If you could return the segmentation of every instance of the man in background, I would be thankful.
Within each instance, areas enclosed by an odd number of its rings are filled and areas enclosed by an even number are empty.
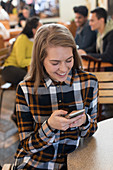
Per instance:
[[[102,58],[103,63],[104,62],[108,62],[113,64],[113,20],[111,19],[107,20],[107,12],[104,8],[98,7],[96,9],[92,10],[90,16],[90,20],[89,24],[90,24],[92,30],[96,30],[98,31],[96,43],[94,47],[93,47],[89,53],[92,56],[96,58]],[[81,50],[79,50],[79,54],[86,54],[87,51]],[[112,69],[113,71],[113,68],[109,68],[111,72]]]
[[[88,52],[89,50],[96,41],[96,32],[91,30],[91,29],[88,22],[88,10],[86,6],[80,6],[76,7],[76,5],[73,9],[75,14],[75,21],[77,28],[76,36],[75,37],[75,41],[78,46],[79,49],[83,49]]]

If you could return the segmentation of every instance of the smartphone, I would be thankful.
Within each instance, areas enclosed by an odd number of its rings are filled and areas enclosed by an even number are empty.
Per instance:
[[[66,118],[70,119],[82,114],[85,112],[85,109],[81,109],[83,110],[78,110],[66,115],[65,118]]]

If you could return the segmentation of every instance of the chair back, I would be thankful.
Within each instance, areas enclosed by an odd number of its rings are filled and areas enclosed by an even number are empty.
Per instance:
[[[86,60],[87,64],[87,68],[85,68],[85,70],[91,72],[100,71],[101,70],[100,66],[101,66],[102,59],[100,58],[95,58],[89,55],[81,55],[82,59],[85,60]]]
[[[77,27],[75,21],[73,21],[69,22],[65,23],[67,22],[59,22],[57,23],[63,25],[69,29],[73,36],[75,38]]]
[[[75,38],[77,27],[75,21],[71,21],[69,27],[69,29],[73,36]]]
[[[0,49],[3,48],[4,48],[4,40],[2,35],[0,35]]]

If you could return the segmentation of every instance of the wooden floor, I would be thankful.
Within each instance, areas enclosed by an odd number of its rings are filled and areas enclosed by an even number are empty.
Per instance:
[[[2,105],[1,115],[0,122],[0,165],[3,165],[5,163],[13,163],[14,161],[14,155],[16,151],[19,142],[18,131],[18,130],[16,126],[13,121],[12,121],[10,117],[13,112],[15,100],[15,91],[7,91],[4,93],[3,100],[4,98]],[[113,105],[108,105],[110,106],[103,107],[104,111],[103,114],[104,118],[108,118],[113,117]]]

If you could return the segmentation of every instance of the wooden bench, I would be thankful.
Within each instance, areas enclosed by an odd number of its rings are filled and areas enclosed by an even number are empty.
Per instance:
[[[102,114],[101,116],[102,110],[102,105],[105,104],[113,104],[113,72],[92,72],[92,74],[93,74],[97,77],[99,84],[99,106],[98,119],[99,121],[102,120]]]

